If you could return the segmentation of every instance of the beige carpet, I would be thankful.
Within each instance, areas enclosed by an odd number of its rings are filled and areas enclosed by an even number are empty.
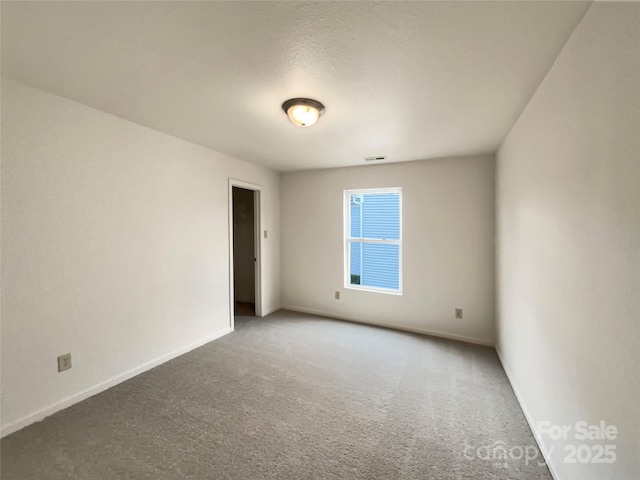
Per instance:
[[[493,349],[283,311],[263,319],[238,317],[235,332],[143,374],[1,440],[1,480],[58,479],[325,479],[551,479],[547,469],[536,461],[517,460],[521,448],[536,445]],[[501,445],[512,451],[506,460],[487,454]]]

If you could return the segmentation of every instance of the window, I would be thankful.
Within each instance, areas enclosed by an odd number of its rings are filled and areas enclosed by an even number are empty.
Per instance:
[[[401,294],[401,194],[402,188],[385,188],[381,189],[353,190],[345,190],[345,287],[390,293]]]

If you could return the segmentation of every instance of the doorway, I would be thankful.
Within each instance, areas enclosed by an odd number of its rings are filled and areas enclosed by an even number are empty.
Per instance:
[[[233,329],[235,316],[261,316],[260,283],[260,187],[231,179],[229,183],[230,228],[230,324]]]

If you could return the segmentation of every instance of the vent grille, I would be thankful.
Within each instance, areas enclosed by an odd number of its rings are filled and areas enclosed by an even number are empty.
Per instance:
[[[387,157],[385,156],[372,156],[370,157],[366,157],[363,159],[367,162],[374,161],[382,161],[387,159]]]

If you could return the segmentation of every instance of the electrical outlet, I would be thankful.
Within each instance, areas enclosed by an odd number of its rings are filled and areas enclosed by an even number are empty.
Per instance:
[[[335,300],[340,300],[340,291],[336,291],[335,290],[334,295]]]
[[[266,240],[268,237],[268,231],[266,230],[264,230],[263,235],[263,236]]]
[[[456,308],[455,311],[455,318],[460,319],[464,318],[463,317],[463,309],[459,308]]]
[[[71,360],[71,353],[67,353],[67,354],[62,355],[57,358],[58,364],[58,372],[61,372],[66,370],[71,369],[72,365]]]

